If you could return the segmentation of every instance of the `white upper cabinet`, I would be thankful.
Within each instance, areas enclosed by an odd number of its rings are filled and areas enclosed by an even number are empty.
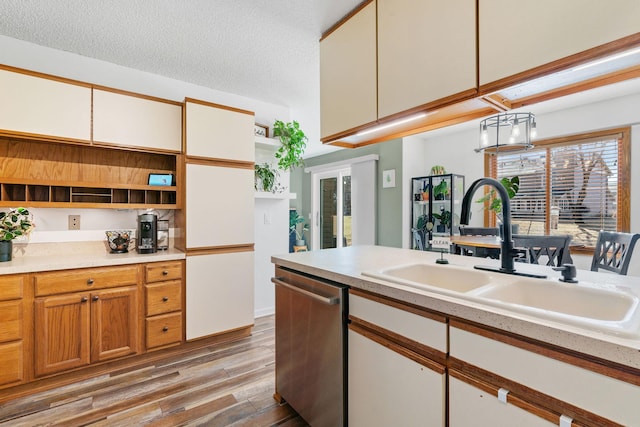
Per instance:
[[[479,0],[479,69],[480,85],[487,84],[618,39],[640,32],[640,0],[618,0],[614,2],[598,0],[548,0],[526,1],[502,0]]]
[[[320,71],[321,135],[323,139],[335,134],[373,122],[377,119],[376,60],[376,2],[372,1],[328,35],[320,43]]]
[[[254,162],[255,157],[254,134],[254,113],[233,108],[186,99],[185,103],[186,113],[186,152],[188,156],[249,162]]]
[[[106,143],[116,145],[156,149],[163,151],[180,152],[182,147],[182,106],[178,103],[164,102],[147,98],[94,89],[93,94],[93,142],[98,143]]]
[[[55,139],[91,141],[91,87],[73,84],[0,69],[0,132],[6,134],[22,134],[40,137],[51,137]]]
[[[434,101],[476,88],[476,0],[378,0],[378,117],[383,118]]]

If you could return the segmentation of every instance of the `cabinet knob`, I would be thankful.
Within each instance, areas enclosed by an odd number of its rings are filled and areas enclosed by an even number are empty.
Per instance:
[[[84,303],[88,301],[88,298],[86,297],[82,297],[81,299],[81,303]]]
[[[90,278],[87,280],[87,284],[89,285],[93,285],[94,283],[94,279]]]
[[[162,332],[165,333],[169,331],[169,328],[166,326],[165,326],[162,328]]]
[[[169,273],[167,270],[163,270],[162,275],[167,276]]]
[[[92,297],[92,301],[97,301],[99,300],[99,296],[96,295]]]
[[[165,295],[162,299],[163,302],[167,302],[169,299],[170,298],[166,296]]]

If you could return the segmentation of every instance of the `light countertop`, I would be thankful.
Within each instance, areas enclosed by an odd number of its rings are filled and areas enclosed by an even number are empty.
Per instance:
[[[278,265],[368,291],[433,310],[450,316],[471,321],[618,363],[640,369],[640,339],[605,332],[590,330],[586,327],[566,324],[473,301],[394,283],[362,275],[362,271],[377,271],[387,268],[418,263],[434,264],[440,254],[406,249],[391,248],[379,246],[355,246],[344,248],[276,255],[272,257],[272,262]],[[640,295],[640,278],[578,270],[577,279],[608,288],[614,287]],[[478,264],[500,266],[499,260],[486,259],[446,254],[450,266],[468,268]],[[549,267],[517,263],[517,271],[546,274],[550,280],[557,280],[561,275]]]
[[[76,242],[54,243],[24,244],[14,244],[14,251],[11,262],[0,262],[0,275],[28,273],[43,271],[64,270],[69,269],[95,267],[155,262],[184,259],[185,253],[172,248],[151,254],[138,254],[135,249],[131,249],[128,253],[112,254],[106,246],[106,242],[100,241],[96,242]]]

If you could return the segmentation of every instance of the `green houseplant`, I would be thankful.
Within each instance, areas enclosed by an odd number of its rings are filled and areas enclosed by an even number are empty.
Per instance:
[[[306,223],[305,225],[305,219],[295,211],[290,211],[290,234],[295,233],[296,239],[295,246],[304,246],[305,244],[304,233],[310,229]],[[298,226],[303,225],[300,227]]]
[[[491,189],[487,194],[475,201],[479,203],[488,203],[487,209],[493,212],[500,221],[502,221],[502,201],[496,194],[495,190]],[[500,182],[504,187],[507,192],[509,199],[513,199],[519,190],[520,181],[518,175],[513,177],[504,177],[500,179]]]
[[[0,262],[10,261],[12,257],[12,241],[17,238],[23,236],[28,236],[35,226],[33,222],[32,214],[25,208],[20,207],[12,209],[7,212],[0,212]]]
[[[256,191],[273,192],[276,184],[276,180],[279,174],[277,170],[271,167],[267,162],[263,164],[255,164],[254,169],[254,186]]]
[[[296,167],[304,165],[302,156],[306,147],[306,143],[308,139],[304,132],[300,128],[298,121],[286,122],[276,120],[273,126],[273,136],[279,138],[281,145],[276,152],[275,156],[278,160],[278,167],[282,170],[286,171]]]

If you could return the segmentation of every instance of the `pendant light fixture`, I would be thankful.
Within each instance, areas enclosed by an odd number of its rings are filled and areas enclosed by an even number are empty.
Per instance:
[[[516,151],[527,150],[533,148],[532,140],[536,138],[536,123],[534,113],[502,113],[497,115],[486,118],[480,122],[480,138],[479,147],[475,149],[476,153],[486,150],[489,152],[496,152],[503,147],[509,151]]]

